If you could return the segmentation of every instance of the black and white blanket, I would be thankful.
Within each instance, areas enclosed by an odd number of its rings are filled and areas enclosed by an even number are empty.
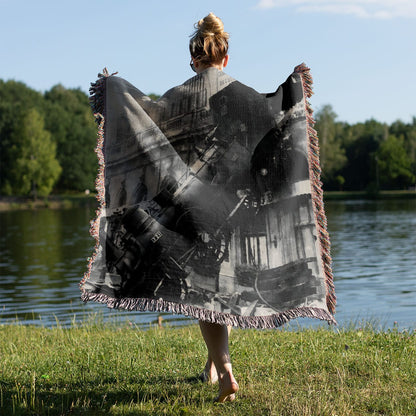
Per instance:
[[[313,127],[312,113],[307,99],[312,93],[309,69],[302,63],[273,94],[260,94],[215,68],[210,68],[169,91],[155,102],[124,79],[104,72],[91,87],[91,101],[99,126],[98,154],[100,166],[97,183],[100,208],[92,227],[92,234],[96,239],[96,247],[81,285],[82,299],[102,302],[113,308],[149,311],[169,311],[212,322],[248,328],[275,328],[295,317],[313,317],[334,323],[335,297],[331,267],[330,249],[321,190],[318,140]]]

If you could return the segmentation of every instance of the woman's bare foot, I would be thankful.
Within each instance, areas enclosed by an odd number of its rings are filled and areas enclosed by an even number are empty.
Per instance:
[[[228,401],[233,401],[235,398],[235,394],[239,388],[237,383],[233,375],[228,344],[228,339],[231,328],[221,324],[207,322],[199,320],[199,323],[202,335],[206,344],[208,351],[208,361],[206,367],[208,374],[212,381],[215,379],[212,362],[214,363],[218,377],[219,387],[219,394],[215,401],[221,403]]]
[[[219,394],[215,400],[215,402],[222,403],[235,400],[235,393],[240,389],[232,373],[227,373],[219,378]]]

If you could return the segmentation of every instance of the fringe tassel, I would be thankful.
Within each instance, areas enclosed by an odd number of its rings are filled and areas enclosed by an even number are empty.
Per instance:
[[[310,318],[315,318],[327,321],[331,324],[337,324],[332,315],[325,310],[320,308],[301,307],[268,316],[242,316],[208,310],[189,305],[171,302],[160,299],[159,300],[144,298],[126,298],[118,299],[112,298],[104,294],[98,294],[83,291],[81,298],[85,302],[90,301],[94,301],[105,304],[112,309],[123,309],[131,311],[140,311],[167,312],[189,316],[196,319],[218,324],[229,325],[246,329],[250,328],[255,329],[270,329],[277,328],[288,322],[289,320],[301,317]]]
[[[326,301],[328,309],[333,315],[335,312],[336,298],[333,280],[332,265],[332,259],[330,253],[330,244],[329,235],[327,231],[327,221],[324,209],[322,182],[320,181],[321,171],[319,160],[319,142],[316,130],[313,127],[315,123],[313,116],[313,111],[307,99],[311,97],[313,93],[312,89],[313,81],[310,73],[310,69],[303,63],[294,68],[294,72],[299,74],[301,78],[305,97],[306,116],[307,124],[307,130],[309,145],[309,156],[310,176],[312,187],[312,197],[316,222],[319,236],[322,264],[325,275],[326,291]]]
[[[116,75],[118,72],[113,73],[109,75],[107,68],[103,68],[103,73],[99,73],[97,76],[98,78],[96,82],[90,84],[89,92],[90,94],[89,102],[90,100],[90,105],[94,114],[105,114],[105,83],[106,79],[110,76]],[[99,125],[100,121],[96,118],[96,121]]]
[[[95,120],[98,125],[97,144],[95,150],[97,155],[99,168],[95,182],[95,186],[97,191],[97,199],[99,202],[99,207],[96,211],[95,219],[90,222],[90,234],[95,240],[95,246],[93,255],[88,260],[87,270],[79,285],[84,294],[83,286],[85,282],[90,276],[92,266],[99,252],[99,232],[100,218],[105,208],[105,179],[104,177],[105,163],[103,151],[105,130],[105,82],[108,77],[117,74],[117,72],[110,75],[107,68],[103,68],[103,73],[98,73],[98,79],[95,83],[91,83],[90,91],[90,105],[94,114]]]

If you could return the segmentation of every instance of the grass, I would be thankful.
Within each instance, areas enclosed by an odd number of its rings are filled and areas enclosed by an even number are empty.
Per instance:
[[[0,415],[268,415],[416,415],[416,333],[394,330],[378,332],[370,328],[334,330],[323,328],[303,330],[276,330],[272,331],[232,330],[230,345],[235,375],[241,385],[236,402],[220,405],[212,403],[217,388],[197,381],[195,377],[201,370],[206,358],[206,351],[197,326],[142,330],[131,324],[107,324],[99,322],[91,322],[86,325],[67,328],[56,327],[51,329],[33,326],[13,325],[0,325]]]

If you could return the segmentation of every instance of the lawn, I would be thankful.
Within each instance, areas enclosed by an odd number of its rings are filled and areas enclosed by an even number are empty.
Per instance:
[[[236,377],[240,386],[236,401],[220,405],[212,403],[218,387],[204,384],[196,379],[206,360],[206,350],[197,326],[154,328],[143,330],[130,323],[115,324],[92,321],[81,326],[47,328],[21,325],[0,325],[0,415],[260,415],[334,415],[416,415],[416,332],[392,330],[381,332],[368,328],[335,329],[326,327],[303,330],[294,326],[278,330],[233,330],[230,339],[230,348]]]

